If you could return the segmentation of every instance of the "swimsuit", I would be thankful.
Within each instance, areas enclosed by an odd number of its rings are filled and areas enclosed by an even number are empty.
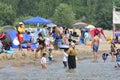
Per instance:
[[[94,44],[93,47],[93,52],[98,52],[98,49],[99,45],[98,44]]]

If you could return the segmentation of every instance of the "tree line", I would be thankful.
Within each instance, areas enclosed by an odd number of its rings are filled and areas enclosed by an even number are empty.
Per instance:
[[[68,27],[72,27],[72,23],[73,24],[76,22],[81,21],[85,22],[89,24],[92,24],[98,27],[102,27],[104,29],[112,29],[112,15],[113,1],[114,1],[115,5],[119,7],[120,3],[120,1],[118,0],[4,0],[0,0],[0,26],[9,25],[15,25],[17,21],[18,22],[21,21],[25,19],[33,17],[38,16],[52,20],[54,23],[64,25],[62,26]]]

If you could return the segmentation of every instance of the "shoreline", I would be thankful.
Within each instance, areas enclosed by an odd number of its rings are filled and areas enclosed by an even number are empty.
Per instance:
[[[16,52],[12,54],[14,55],[7,54],[3,54],[5,53],[0,54],[0,59],[1,63],[0,64],[0,68],[1,66],[5,66],[9,64],[11,64],[9,65],[15,64],[14,67],[15,65],[18,66],[24,64],[30,64],[34,63],[33,59],[34,61],[34,56],[35,52],[30,51],[29,53],[27,50],[24,50],[24,51],[26,55],[27,56],[22,56],[22,54],[17,50],[14,51]],[[76,45],[77,55],[79,61],[88,59],[92,59],[93,58],[93,54],[91,46],[81,45]],[[108,44],[105,42],[101,42],[99,48],[99,52],[98,50],[99,57],[103,57],[100,55],[104,52],[110,52],[110,44]],[[60,50],[56,51],[58,50],[53,50],[52,54],[54,59],[54,60],[59,61],[62,57],[63,50]],[[117,48],[120,48],[120,45],[119,44],[115,46],[119,47]],[[48,53],[47,56],[48,58]]]

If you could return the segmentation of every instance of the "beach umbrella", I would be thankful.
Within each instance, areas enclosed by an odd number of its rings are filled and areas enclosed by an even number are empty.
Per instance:
[[[47,23],[47,27],[53,27],[57,26],[57,25],[53,23],[49,23],[48,25]]]
[[[73,23],[73,27],[81,28],[87,26],[89,24],[82,22],[78,22],[74,24]]]
[[[89,25],[84,28],[95,28],[95,26],[94,26],[90,24],[91,25]]]

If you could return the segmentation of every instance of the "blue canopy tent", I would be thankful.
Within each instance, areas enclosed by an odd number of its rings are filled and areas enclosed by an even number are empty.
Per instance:
[[[52,21],[38,16],[36,17],[35,17],[21,21],[24,23],[27,24],[47,24],[52,22]]]

